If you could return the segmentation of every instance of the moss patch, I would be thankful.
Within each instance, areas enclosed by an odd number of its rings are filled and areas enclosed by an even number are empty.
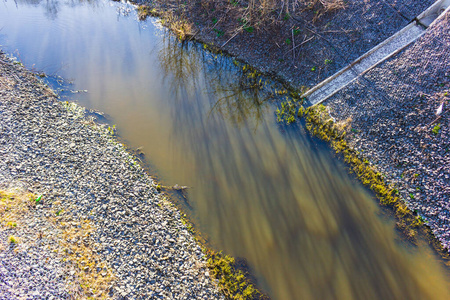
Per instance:
[[[190,219],[185,213],[181,213],[182,210],[165,197],[162,200],[161,204],[171,207],[175,207],[180,213],[181,219],[183,223],[194,238],[197,241],[206,257],[207,261],[206,265],[210,272],[210,277],[217,282],[219,289],[224,295],[226,299],[241,300],[251,300],[262,299],[266,300],[270,298],[260,292],[250,278],[251,277],[247,270],[240,268],[233,257],[214,250],[211,248],[205,235],[196,230],[195,227]]]
[[[237,268],[234,257],[228,256],[210,249],[205,250],[207,257],[207,265],[213,278],[218,280],[219,287],[227,299],[269,299],[258,291],[248,278],[248,274],[246,274],[241,270]]]

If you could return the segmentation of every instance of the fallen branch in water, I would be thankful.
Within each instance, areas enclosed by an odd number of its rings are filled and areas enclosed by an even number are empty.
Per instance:
[[[165,190],[182,191],[191,188],[187,186],[181,186],[177,184],[176,184],[172,186],[166,186],[159,184],[156,187],[156,188],[158,191]]]

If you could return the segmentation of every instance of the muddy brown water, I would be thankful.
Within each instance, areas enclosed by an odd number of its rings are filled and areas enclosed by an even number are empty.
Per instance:
[[[130,6],[106,1],[2,1],[0,5],[0,42],[2,49],[20,59],[27,67],[72,80],[71,86],[63,80],[62,97],[108,114],[119,130],[120,135],[132,146],[141,147],[149,163],[164,185],[185,185],[190,187],[180,203],[190,213],[215,247],[235,256],[245,258],[260,284],[273,299],[449,299],[449,272],[426,246],[412,247],[395,231],[393,218],[382,211],[373,196],[352,179],[326,146],[308,135],[301,124],[288,127],[278,124],[274,113],[281,89],[278,85],[262,78],[254,78],[229,58],[209,53],[201,45],[189,44],[183,46],[168,36],[155,19],[139,22]],[[56,77],[49,77],[50,82],[58,81]]]

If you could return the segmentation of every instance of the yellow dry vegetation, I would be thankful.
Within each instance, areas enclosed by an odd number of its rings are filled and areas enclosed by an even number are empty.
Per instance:
[[[137,7],[138,18],[143,21],[149,16],[159,17],[162,24],[171,30],[182,40],[194,35],[193,30],[194,27],[192,22],[196,19],[193,15],[199,16],[213,22],[211,30],[216,32],[218,36],[222,36],[225,32],[232,36],[244,31],[253,32],[254,29],[263,29],[269,24],[278,23],[284,20],[288,20],[291,16],[304,11],[312,12],[311,22],[317,20],[321,15],[343,9],[347,6],[346,1],[342,0],[251,0],[247,1],[229,0],[219,0],[193,1],[181,2],[177,0],[157,0]]]
[[[35,203],[36,195],[29,193],[25,193],[19,194],[12,192],[0,190],[0,231],[8,231],[8,238],[4,241],[0,241],[0,251],[5,250],[8,244],[16,244],[20,242],[20,239],[15,236],[15,229],[20,225],[21,221],[26,214],[31,209],[35,207]]]
[[[58,242],[60,246],[59,251],[65,262],[67,267],[74,275],[75,282],[71,283],[73,288],[71,291],[77,299],[109,299],[109,291],[114,280],[114,275],[111,269],[101,258],[95,251],[98,246],[92,239],[95,229],[89,220],[73,220],[63,212],[57,210],[54,217],[50,217],[49,220],[59,231]]]
[[[36,238],[43,240],[46,248],[58,254],[65,268],[65,279],[69,294],[75,299],[109,299],[109,292],[115,278],[111,269],[96,252],[100,248],[93,238],[95,228],[91,221],[77,219],[64,211],[60,201],[55,201],[51,206],[50,217],[44,217],[45,214],[34,214],[37,205],[41,205],[39,201],[44,201],[43,197],[29,193],[13,192],[0,190],[0,232],[6,232],[6,239],[0,241],[0,251],[4,251],[9,247],[15,247],[14,252],[29,243],[35,243]],[[26,224],[28,218],[44,218],[44,228],[28,228]],[[50,210],[50,208],[46,207],[39,209]]]
[[[183,41],[187,38],[193,35],[193,28],[192,23],[185,18],[183,14],[175,14],[172,9],[159,10],[153,7],[153,8],[147,5],[140,5],[137,7],[138,17],[141,21],[145,19],[150,16],[156,16],[160,18],[161,24],[165,26],[175,33],[179,40]]]

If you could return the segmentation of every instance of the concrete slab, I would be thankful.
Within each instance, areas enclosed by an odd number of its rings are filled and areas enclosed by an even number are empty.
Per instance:
[[[449,6],[450,8],[450,0],[440,0],[438,1],[437,1],[417,17],[418,22],[424,26],[429,27],[433,21],[437,19],[439,15],[441,15]]]
[[[450,0],[439,0],[432,5],[421,14],[415,18],[415,20],[392,36],[376,46],[336,73],[315,86],[303,95],[307,98],[307,105],[315,105],[321,103],[354,80],[359,76],[372,68],[382,62],[396,54],[420,37],[425,31],[428,26],[442,13],[450,6]]]

